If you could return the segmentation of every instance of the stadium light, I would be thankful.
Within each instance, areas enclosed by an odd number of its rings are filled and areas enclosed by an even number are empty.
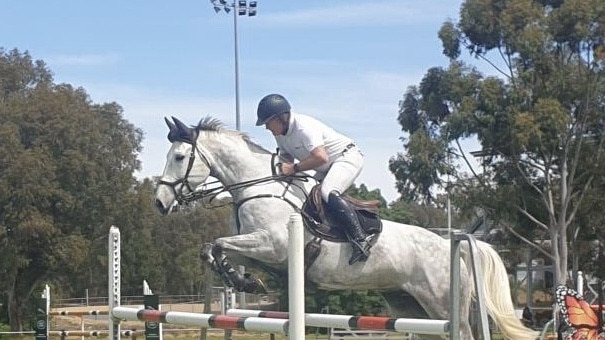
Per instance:
[[[225,0],[210,0],[211,3],[216,13],[223,11],[228,14],[233,10],[234,34],[234,55],[235,77],[235,98],[236,120],[236,129],[239,131],[241,127],[240,124],[240,115],[239,92],[239,66],[237,24],[237,16],[256,16],[257,12],[257,1],[233,0],[235,2],[229,3]]]

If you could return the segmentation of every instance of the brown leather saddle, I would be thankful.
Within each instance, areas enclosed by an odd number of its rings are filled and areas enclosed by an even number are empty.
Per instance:
[[[334,242],[350,242],[345,233],[345,228],[336,223],[337,219],[333,217],[322,198],[320,188],[322,184],[317,184],[312,188],[306,201],[302,207],[302,211],[303,221],[306,228],[310,233],[319,238]],[[376,200],[368,201],[364,201],[356,199],[347,195],[342,195],[343,199],[354,209],[364,230],[369,234],[379,234],[382,230],[382,222],[378,214],[378,208],[381,202]]]

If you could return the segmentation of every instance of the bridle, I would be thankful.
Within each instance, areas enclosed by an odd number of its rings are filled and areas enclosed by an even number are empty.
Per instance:
[[[194,189],[191,185],[189,181],[189,176],[192,169],[195,161],[196,151],[205,164],[208,168],[210,172],[212,172],[212,168],[206,156],[200,150],[197,145],[197,135],[194,140],[190,143],[188,142],[184,142],[192,145],[189,157],[189,161],[184,175],[181,179],[177,179],[173,181],[166,181],[161,179],[158,181],[158,185],[165,185],[171,188],[175,195],[175,198],[178,203],[181,204],[187,203],[191,201],[188,197],[194,194]],[[184,186],[189,191],[184,195],[183,190]],[[177,192],[177,186],[180,184],[179,190]]]

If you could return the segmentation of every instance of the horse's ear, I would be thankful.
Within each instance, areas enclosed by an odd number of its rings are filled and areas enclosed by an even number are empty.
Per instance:
[[[176,128],[175,124],[171,122],[168,118],[164,117],[165,121],[169,128],[169,132],[167,137],[170,142],[172,143],[177,140],[178,134],[177,128]]]
[[[173,120],[178,131],[178,140],[192,144],[195,142],[197,135],[196,136],[196,131],[192,128],[187,126],[178,119],[174,117],[172,117]]]
[[[164,117],[164,119],[167,125],[171,131],[174,130],[176,130],[176,128],[175,124],[170,121],[167,117]]]

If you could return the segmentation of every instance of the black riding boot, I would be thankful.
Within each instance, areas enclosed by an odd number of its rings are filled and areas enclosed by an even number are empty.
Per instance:
[[[367,260],[370,253],[369,249],[371,245],[368,240],[369,236],[362,227],[356,214],[346,201],[344,201],[337,192],[330,192],[328,205],[332,211],[337,215],[339,221],[347,230],[347,235],[353,247],[353,251],[349,263],[351,265],[359,261],[363,262]]]

